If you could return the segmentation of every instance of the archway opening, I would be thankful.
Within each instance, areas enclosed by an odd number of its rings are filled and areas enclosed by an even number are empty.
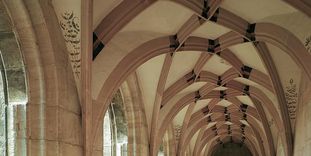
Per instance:
[[[226,155],[235,156],[252,156],[252,155],[249,149],[243,144],[233,143],[230,142],[220,145],[217,147],[215,149],[212,153],[212,156],[228,156]]]
[[[2,77],[3,77],[1,70],[0,73],[0,156],[1,154],[5,155],[7,152],[7,131],[6,126],[7,128],[7,121],[6,123],[7,118],[6,111],[7,113],[6,109],[5,94],[4,82]],[[0,66],[2,66],[2,62],[0,59]]]
[[[19,155],[23,156],[26,155],[26,105],[28,101],[28,93],[27,86],[26,71],[23,56],[20,47],[19,41],[8,12],[2,1],[0,3],[0,70],[0,156],[13,155]]]
[[[122,96],[120,90],[114,95],[114,97],[106,113],[104,118],[103,129],[104,133],[103,138],[103,152],[105,156],[123,156],[127,155],[128,133],[127,119],[126,116],[124,104]]]

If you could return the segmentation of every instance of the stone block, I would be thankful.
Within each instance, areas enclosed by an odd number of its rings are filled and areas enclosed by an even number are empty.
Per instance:
[[[73,144],[78,145],[82,145],[82,127],[81,116],[78,115],[69,111],[62,109],[60,109],[60,113],[59,115],[60,119],[59,128],[59,139],[62,141]]]
[[[60,151],[59,156],[83,156],[83,150],[82,146],[79,146],[66,143],[61,142],[60,145]]]
[[[58,128],[57,130],[58,122],[58,108],[49,106],[50,107],[45,106],[41,106],[37,104],[31,104],[27,106],[27,114],[28,122],[27,120],[28,132],[29,138],[34,139],[42,139],[57,140],[58,138]]]
[[[46,156],[58,156],[59,154],[59,150],[60,146],[59,148],[60,144],[59,141],[46,140],[42,140],[43,143],[44,141],[45,146],[45,150]]]
[[[103,156],[103,151],[101,150],[94,150],[92,155],[95,156]]]

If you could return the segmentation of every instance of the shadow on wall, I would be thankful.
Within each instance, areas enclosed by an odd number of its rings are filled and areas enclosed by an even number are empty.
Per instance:
[[[246,146],[239,144],[235,143],[226,143],[224,144],[217,147],[219,148],[217,148],[213,151],[212,156],[230,156],[228,155],[233,156],[252,156],[251,152],[249,150]]]

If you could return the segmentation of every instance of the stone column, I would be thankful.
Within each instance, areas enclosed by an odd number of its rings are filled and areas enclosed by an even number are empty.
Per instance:
[[[169,125],[167,130],[166,130],[162,140],[163,140],[164,155],[165,154],[167,156],[176,155],[176,139],[175,137],[173,123]]]
[[[148,129],[148,124],[147,126],[145,111],[142,98],[140,89],[138,85],[137,78],[135,73],[132,73],[127,79],[121,86],[121,90],[123,95],[126,114],[127,115],[128,129],[128,134],[129,132],[128,139],[129,143],[128,148],[128,154],[139,156],[144,156],[149,154]]]
[[[103,149],[104,151],[103,146],[103,138],[104,140],[103,136],[103,132],[102,134],[103,130],[103,126],[101,126],[100,125],[99,130],[101,133],[97,133],[100,135],[96,136],[95,144],[94,146],[92,155],[95,156],[103,156]]]
[[[27,117],[27,136],[27,155],[36,156],[41,156],[45,155],[52,156],[83,155],[82,132],[81,113],[77,91],[75,82],[73,78],[71,67],[68,60],[67,50],[58,23],[54,10],[49,0],[5,0],[6,4],[12,18],[12,22],[17,35],[24,58],[26,66],[26,71],[28,83],[28,102],[26,107]],[[24,133],[21,129],[20,133]]]
[[[81,3],[81,81],[80,100],[82,108],[82,116],[83,134],[84,156],[92,156],[93,147],[93,140],[92,136],[93,130],[93,117],[92,108],[93,110],[92,104],[91,83],[92,77],[91,79],[92,71],[92,59],[93,43],[92,39],[93,35],[93,8],[93,0],[82,0]]]
[[[305,76],[303,76],[300,87],[299,102],[297,110],[295,130],[294,143],[294,156],[307,156],[311,155],[311,132],[310,134],[311,128],[311,95],[311,84],[309,79]]]

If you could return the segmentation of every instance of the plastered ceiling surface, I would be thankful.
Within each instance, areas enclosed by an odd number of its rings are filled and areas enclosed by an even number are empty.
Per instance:
[[[310,18],[283,1],[273,0],[242,0],[238,2],[230,0],[225,0],[219,4],[220,10],[213,10],[216,15],[206,14],[209,20],[205,21],[203,14],[199,13],[195,9],[204,7],[204,2],[193,1],[187,6],[180,3],[169,1],[156,1],[131,18],[123,19],[127,21],[121,29],[114,34],[93,62],[94,67],[100,67],[93,70],[93,84],[94,88],[93,97],[96,98],[109,75],[121,61],[144,44],[163,37],[163,42],[171,43],[166,47],[171,47],[172,51],[160,54],[141,63],[134,71],[137,75],[142,94],[149,132],[153,124],[152,117],[158,117],[157,124],[158,135],[165,134],[161,131],[168,121],[177,128],[185,127],[179,140],[178,148],[183,147],[185,141],[190,141],[191,150],[199,150],[198,146],[207,144],[212,146],[227,141],[230,136],[234,137],[234,141],[246,143],[251,152],[257,152],[263,155],[275,152],[279,132],[283,127],[284,120],[283,112],[288,113],[293,124],[295,120],[295,109],[287,109],[288,104],[280,104],[279,101],[281,97],[277,96],[275,86],[272,82],[275,76],[279,77],[279,81],[284,92],[290,94],[285,100],[290,101],[294,108],[298,99],[290,99],[299,92],[299,86],[302,72],[296,62],[288,54],[285,49],[280,48],[272,43],[265,43],[260,40],[252,41],[252,37],[247,36],[256,33],[257,24],[254,32],[247,34],[251,26],[246,24],[265,22],[273,23],[291,32],[300,40],[300,44],[304,44],[307,37],[304,32],[311,34],[307,24],[300,24],[302,19],[307,19],[305,23],[311,22]],[[94,10],[94,28],[98,34],[97,26],[115,9],[124,2],[118,0],[109,1],[105,7],[100,9],[96,5],[100,5],[103,1],[96,0]],[[240,21],[246,30],[246,34],[240,34],[240,29],[236,28],[238,24],[231,26],[226,18],[228,14]],[[200,130],[204,132],[219,131],[215,136],[207,136],[208,142],[198,136]],[[292,22],[285,21],[288,15],[301,18],[288,20]],[[201,127],[215,123],[215,125],[205,129]],[[155,108],[160,110],[158,115],[153,114]],[[224,131],[224,126],[229,127],[226,133],[219,133]],[[267,144],[263,148],[260,138]],[[262,49],[266,51],[270,55],[263,55]],[[275,67],[275,72],[271,68],[270,61]],[[202,150],[213,150],[202,146]],[[268,145],[271,140],[273,147]],[[225,41],[229,46],[224,47]],[[291,23],[297,23],[293,27]],[[167,75],[161,78],[161,74]],[[194,133],[190,132],[195,129]]]

